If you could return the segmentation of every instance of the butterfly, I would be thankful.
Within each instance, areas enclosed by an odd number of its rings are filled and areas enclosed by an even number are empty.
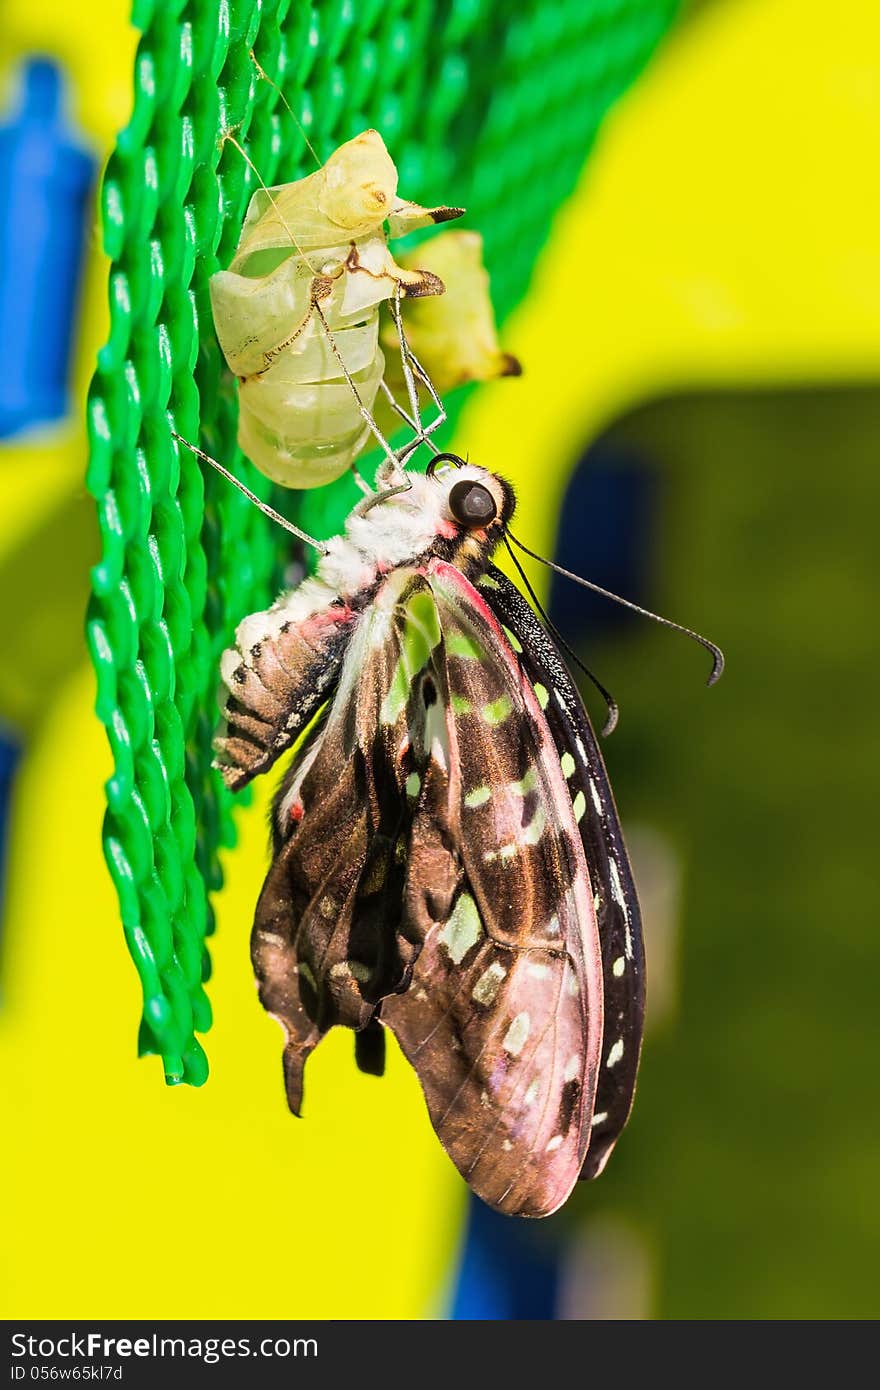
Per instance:
[[[585,708],[556,645],[516,586],[491,561],[515,511],[513,488],[497,474],[445,454],[402,490],[389,489],[350,514],[343,533],[326,543],[314,576],[238,625],[235,645],[223,655],[224,720],[215,742],[217,764],[228,787],[238,790],[296,745],[272,807],[273,856],[255,913],[251,949],[262,1005],[283,1025],[285,1089],[292,1112],[302,1111],[304,1063],[331,1026],[354,1029],[356,1063],[366,1072],[382,1074],[386,1028],[416,1070],[437,1137],[472,1190],[498,1212],[545,1217],[563,1205],[578,1179],[600,1174],[631,1112],[644,1015],[644,955],[637,897],[608,778]]]

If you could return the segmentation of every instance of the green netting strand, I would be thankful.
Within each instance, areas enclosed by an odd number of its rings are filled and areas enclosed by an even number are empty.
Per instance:
[[[168,1080],[201,1083],[208,1063],[194,1034],[210,1027],[206,938],[212,927],[209,894],[220,886],[217,849],[234,841],[229,799],[210,766],[219,655],[242,616],[272,601],[290,557],[288,544],[242,496],[175,450],[168,423],[240,472],[262,497],[272,491],[237,452],[235,393],[214,336],[207,291],[208,276],[230,261],[256,177],[224,133],[231,130],[269,185],[309,173],[315,165],[297,121],[321,159],[367,126],[379,128],[397,164],[404,196],[428,203],[450,200],[468,207],[467,224],[482,231],[497,311],[502,318],[521,297],[557,206],[570,193],[606,107],[634,76],[675,13],[676,0],[560,0],[542,7],[501,0],[169,0],[135,6],[135,21],[143,32],[136,61],[134,112],[107,166],[102,197],[105,245],[110,259],[111,335],[99,358],[89,400],[91,456],[88,483],[98,505],[103,557],[93,572],[88,634],[98,682],[97,710],[110,739],[115,769],[108,785],[104,842],[128,943],[144,988],[141,1051],[161,1053]],[[327,535],[339,527],[350,502],[350,484],[344,479],[299,503],[306,524]]]

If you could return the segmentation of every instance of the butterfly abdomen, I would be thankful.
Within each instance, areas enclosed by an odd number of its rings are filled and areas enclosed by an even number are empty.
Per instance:
[[[334,601],[326,607],[301,618],[281,607],[251,616],[239,627],[237,647],[225,651],[220,667],[227,696],[224,707],[224,723],[215,740],[216,763],[227,785],[236,790],[270,766],[285,749],[291,746],[310,721],[335,680],[358,615],[352,606]]]

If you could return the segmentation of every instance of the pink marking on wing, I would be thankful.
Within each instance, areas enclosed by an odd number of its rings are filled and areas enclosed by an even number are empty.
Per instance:
[[[436,575],[449,583],[460,591],[460,596],[467,606],[476,608],[482,617],[492,626],[505,646],[512,652],[492,611],[478,590],[457,567],[446,561],[434,558],[428,564],[425,572]]]
[[[522,797],[506,787],[494,790],[490,808],[494,818],[494,834],[499,847],[504,844],[517,843],[522,827],[522,812],[523,802]]]
[[[349,605],[332,604],[328,607],[317,611],[308,618],[302,626],[307,627],[313,624],[317,627],[342,625],[351,620],[353,616],[353,611]]]
[[[601,950],[589,871],[578,826],[575,820],[570,795],[548,725],[530,683],[524,678],[515,653],[495,615],[480,593],[461,571],[447,562],[435,558],[429,563],[428,570],[449,589],[455,591],[464,611],[477,614],[494,641],[497,655],[503,660],[532,727],[538,734],[541,770],[547,780],[553,810],[578,862],[575,878],[566,896],[571,898],[579,931],[567,934],[566,942],[581,988],[581,1015],[585,1017],[584,1060],[578,1151],[581,1161],[587,1150],[602,1048],[604,1023],[603,1012],[604,991]]]
[[[503,1055],[499,1055],[494,1064],[492,1072],[489,1078],[489,1089],[493,1094],[497,1093],[506,1078],[508,1067],[507,1059]]]

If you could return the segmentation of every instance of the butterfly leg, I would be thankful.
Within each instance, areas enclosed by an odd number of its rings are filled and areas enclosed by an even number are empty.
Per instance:
[[[424,436],[417,388],[412,369],[408,344],[402,322],[400,303],[401,297],[401,288],[398,283],[390,303],[390,307],[400,346],[401,364],[412,418],[411,425],[416,434],[419,443]]]
[[[313,307],[325,333],[332,351],[338,362],[343,375],[352,392],[361,415],[386,457],[393,470],[399,474],[403,474],[400,459],[384,436],[371,412],[366,406],[337,346],[334,336],[319,302],[315,299]]]
[[[413,431],[413,438],[399,450],[397,456],[401,464],[424,442],[437,454],[438,450],[429,437],[448,418],[445,408],[427,372],[410,348],[401,319],[398,286],[398,291],[391,302],[393,316],[401,347],[401,359],[412,411],[412,416],[399,404],[384,379],[380,380],[380,386],[390,406]],[[411,485],[403,471],[404,483],[381,490],[358,506],[358,511],[361,515],[382,501],[409,490]],[[436,410],[435,416],[428,425],[423,425],[415,380],[416,375],[425,386]]]
[[[327,548],[324,543],[314,538],[299,528],[258,497],[239,479],[210,455],[194,445],[172,428],[171,433],[174,439],[186,447],[189,451],[203,462],[207,463],[251,501],[259,510],[296,537],[315,549],[321,554],[326,554]]]
[[[398,286],[390,306],[400,345],[402,367],[410,404],[411,416],[406,414],[394,399],[383,380],[381,384],[390,404],[412,429],[414,438],[398,452],[402,462],[423,443],[427,442],[433,448],[429,437],[447,418],[444,406],[428,374],[411,349],[403,325],[400,307],[400,287]],[[416,376],[425,387],[437,412],[434,419],[426,427],[422,421]]]
[[[357,464],[354,460],[350,466],[350,470],[356,484],[366,497],[373,497],[373,489],[361,473],[357,466]]]

